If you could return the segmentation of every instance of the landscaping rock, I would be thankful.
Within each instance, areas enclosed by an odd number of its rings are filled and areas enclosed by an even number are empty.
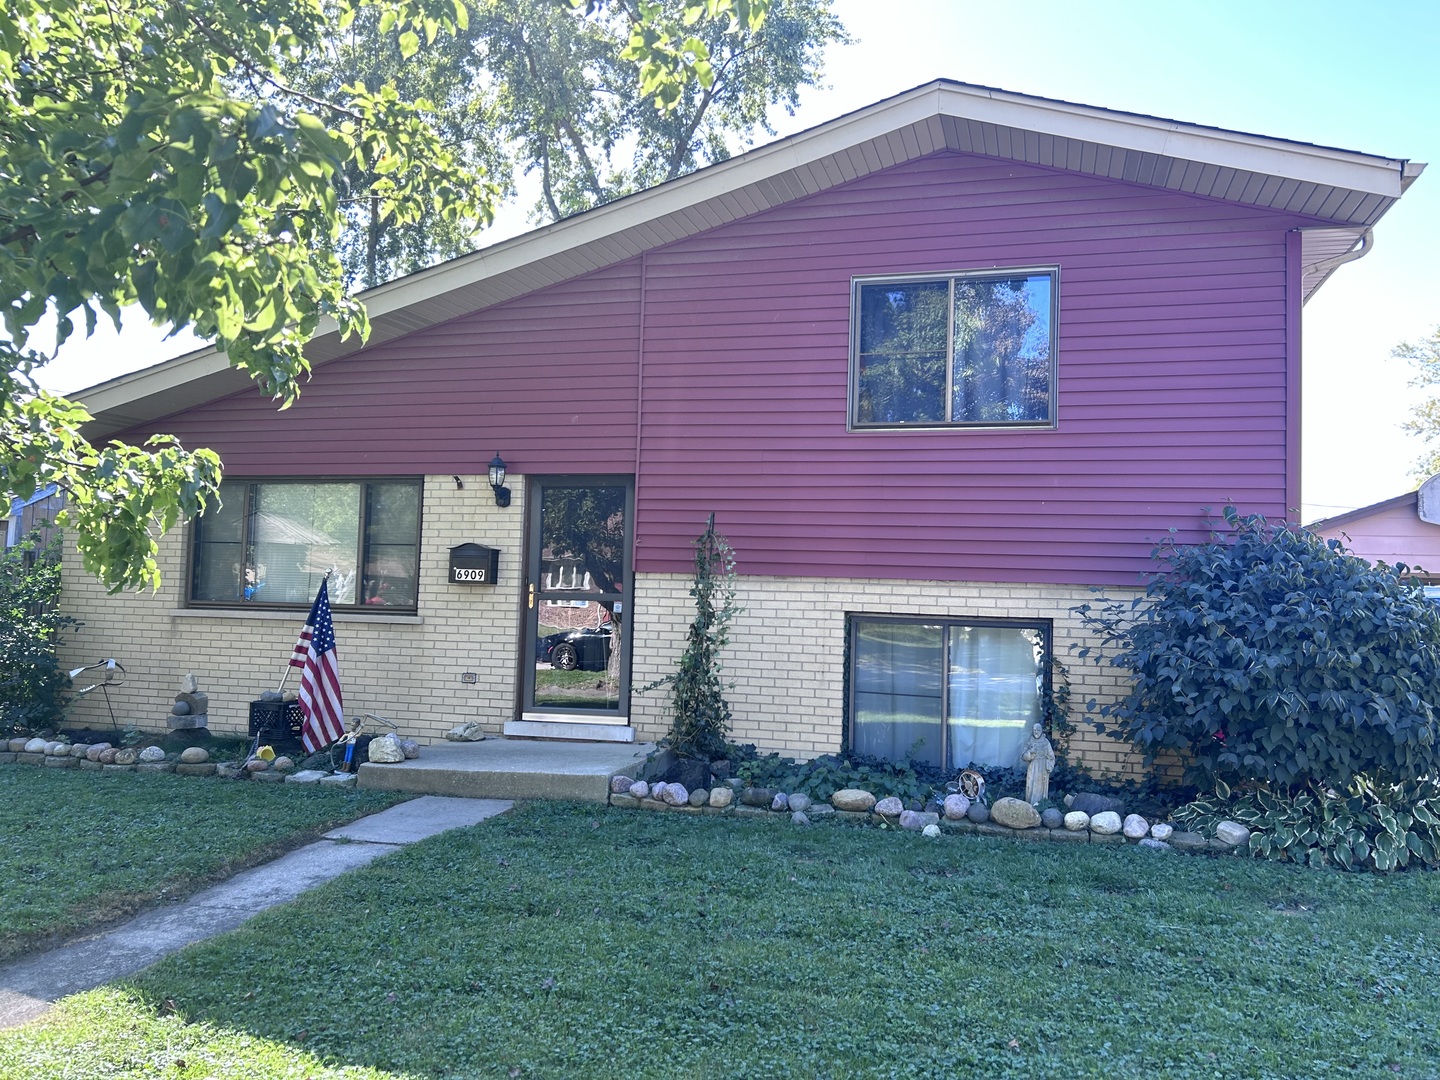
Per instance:
[[[69,748],[69,756],[77,758],[85,758],[89,749],[89,744],[78,743],[80,744],[72,744]]]
[[[1231,848],[1243,845],[1250,839],[1251,831],[1245,826],[1239,823],[1227,820],[1219,823],[1216,827],[1216,838]]]
[[[296,764],[292,758],[286,755],[282,755],[275,758],[271,763],[271,769],[278,772],[287,773],[294,771]]]
[[[705,788],[698,788],[691,791],[689,797],[689,805],[696,807],[702,807],[707,805],[709,801],[709,790]]]
[[[287,783],[313,784],[317,783],[327,775],[327,771],[315,769],[298,770],[285,778]]]
[[[1162,841],[1167,841],[1171,836],[1174,831],[1173,826],[1165,823],[1157,823],[1151,827],[1150,834],[1153,838]]]
[[[270,767],[270,762],[257,758],[246,761],[243,766],[243,770],[253,775],[269,771]]]
[[[156,763],[164,761],[165,757],[165,752],[160,746],[147,746],[140,750],[138,760],[145,763]]]
[[[665,781],[651,782],[649,798],[658,802],[664,803],[664,799],[665,793],[669,785]]]
[[[106,773],[133,773],[135,769],[134,763],[122,765],[120,764],[108,764],[102,765],[102,771]]]
[[[138,751],[132,747],[125,747],[117,750],[112,760],[114,764],[122,766],[132,766],[138,761],[139,757]]]
[[[1149,837],[1146,837],[1139,840],[1137,846],[1144,849],[1165,852],[1171,852],[1174,850],[1170,844],[1163,841]]]
[[[1206,850],[1208,842],[1204,836],[1198,833],[1186,831],[1176,831],[1168,839],[1168,843],[1176,850],[1183,853],[1197,853]]]
[[[1048,829],[1058,829],[1063,826],[1065,815],[1061,813],[1058,809],[1052,807],[1044,810],[1041,814],[1041,822],[1044,827]]]
[[[69,756],[69,744],[61,741],[51,741],[46,744],[45,753],[49,756]]]
[[[208,762],[209,758],[209,751],[202,747],[188,747],[180,753],[180,763],[185,764],[199,764]]]
[[[799,826],[807,826],[811,824],[810,819],[805,812],[797,810],[791,813],[791,818],[792,824]]]
[[[901,828],[908,831],[921,831],[930,826],[938,826],[938,814],[932,812],[905,810],[900,814],[899,823]]]
[[[775,793],[768,788],[752,787],[745,787],[740,792],[739,801],[742,806],[768,808],[772,801]]]
[[[990,810],[984,803],[977,801],[973,801],[966,813],[966,818],[971,822],[977,824],[988,824],[990,820]]]
[[[734,789],[724,785],[711,788],[708,805],[713,808],[720,809],[728,808],[732,803],[734,798]]]
[[[36,737],[28,740],[23,744],[20,752],[35,754],[45,754],[48,748],[48,744],[47,740]]]
[[[970,799],[963,794],[955,793],[946,796],[943,805],[943,814],[946,820],[957,821],[964,819],[970,807]]]
[[[1150,831],[1149,821],[1137,814],[1131,814],[1124,818],[1122,829],[1123,833],[1128,839],[1137,840],[1147,836]]]
[[[883,798],[876,802],[873,808],[875,814],[892,818],[902,813],[906,809],[900,799],[892,796]]]
[[[88,748],[86,754],[87,761],[95,762],[100,762],[101,754],[108,750],[112,749],[112,744],[105,742],[95,744],[91,744]]]
[[[63,756],[49,755],[43,759],[45,767],[64,768],[73,768],[79,765],[78,759],[72,758],[67,755]]]
[[[990,812],[991,820],[1012,829],[1021,830],[1033,828],[1041,824],[1041,817],[1035,807],[1021,799],[1010,797],[997,799]]]
[[[653,759],[647,773],[650,779],[679,784],[688,791],[709,786],[711,777],[711,766],[709,761],[676,754],[672,751],[666,750]]]
[[[710,762],[710,769],[713,780],[724,780],[732,776],[733,764],[730,759],[718,759]]]
[[[677,782],[664,784],[660,797],[668,806],[684,806],[689,805],[689,792],[685,786]]]
[[[622,774],[612,776],[610,782],[609,789],[612,794],[628,793],[630,788],[636,781],[632,778]]]
[[[937,814],[937,819],[943,812],[943,803],[937,798],[932,797],[926,800],[921,808],[924,812]]]
[[[116,758],[119,753],[120,748],[108,747],[98,755],[96,760],[103,765],[111,765],[116,763]]]
[[[941,830],[939,825],[935,823],[931,823],[924,826],[921,834],[928,838],[937,838],[941,836]]]
[[[802,812],[808,811],[811,807],[813,801],[809,796],[802,793],[793,793],[788,796],[788,806],[791,811]]]
[[[7,751],[16,753],[25,752],[25,748],[30,739],[23,737],[13,737],[8,740],[6,747]]]
[[[331,786],[352,787],[356,785],[357,781],[357,775],[353,773],[332,773],[321,778],[319,784]]]
[[[1119,834],[1124,826],[1118,812],[1106,810],[1091,816],[1090,829],[1093,834],[1104,835],[1112,835]]]
[[[398,763],[405,760],[404,753],[397,739],[390,735],[385,735],[372,741],[368,748],[368,761],[375,763]]]
[[[162,761],[142,761],[137,763],[135,767],[137,772],[154,774],[161,773],[172,773],[175,769],[175,764],[161,760]]]
[[[789,810],[789,803],[787,795],[782,792],[777,792],[771,801],[770,808],[771,812],[783,812]]]
[[[1106,812],[1114,812],[1118,814],[1124,809],[1118,800],[1096,793],[1082,792],[1075,795],[1066,802],[1071,810],[1085,812],[1093,817],[1098,814]]]
[[[212,763],[180,763],[173,766],[176,775],[191,776],[214,776],[217,771],[217,766]]]
[[[872,793],[859,789],[838,789],[831,797],[830,802],[835,809],[850,812],[867,812],[876,806],[876,798]]]
[[[628,794],[632,797],[638,799],[643,799],[649,797],[650,791],[650,786],[645,780],[637,780],[631,784],[628,790]]]
[[[420,751],[420,744],[416,740],[403,737],[397,737],[403,753],[406,759],[415,759],[419,757]]]
[[[486,737],[483,727],[479,722],[469,721],[455,726],[446,733],[445,739],[449,741],[463,742],[483,741]]]
[[[1063,816],[1063,825],[1065,829],[1074,832],[1087,830],[1090,825],[1090,816],[1082,811],[1071,810]]]
[[[243,769],[239,764],[235,763],[217,763],[216,775],[222,779],[248,779],[250,774]]]
[[[827,803],[815,803],[810,806],[806,812],[812,820],[817,819],[834,816],[837,812],[835,808]]]
[[[99,771],[104,767],[97,761],[92,761],[87,758],[78,760],[78,766],[81,770],[94,771]],[[13,758],[16,755],[8,755]]]
[[[641,800],[632,796],[627,793],[611,793],[610,798],[610,805],[619,808],[635,809],[640,807]]]
[[[192,710],[191,705],[182,699],[174,702],[170,711],[173,715],[180,716],[186,716],[191,714]]]

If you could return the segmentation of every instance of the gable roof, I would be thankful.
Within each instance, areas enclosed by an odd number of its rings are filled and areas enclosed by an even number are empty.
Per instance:
[[[371,323],[370,345],[379,344],[637,256],[649,250],[932,153],[958,151],[1018,161],[1312,217],[1316,225],[1302,230],[1303,296],[1308,299],[1425,167],[1416,163],[1048,99],[946,80],[937,80],[723,162],[364,292]],[[234,393],[250,384],[249,377],[230,368],[225,355],[208,348],[97,385],[77,395],[97,418],[85,431],[98,439]],[[306,351],[316,366],[360,350],[355,340],[343,343],[330,323],[310,341]]]
[[[1327,518],[1315,521],[1305,527],[1313,532],[1324,532],[1397,509],[1407,508],[1414,510],[1418,507],[1419,491],[1412,491],[1407,493]]]

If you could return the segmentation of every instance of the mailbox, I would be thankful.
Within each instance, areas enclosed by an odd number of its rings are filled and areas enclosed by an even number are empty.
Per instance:
[[[450,548],[449,583],[491,586],[495,584],[498,572],[499,550],[472,543],[467,543]]]

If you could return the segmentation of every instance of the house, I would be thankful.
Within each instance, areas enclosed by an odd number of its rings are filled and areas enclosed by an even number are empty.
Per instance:
[[[159,721],[183,673],[193,670],[209,692],[212,728],[244,730],[249,700],[278,682],[310,597],[329,569],[348,708],[390,715],[410,734],[433,740],[458,721],[478,720],[496,734],[579,739],[657,739],[668,727],[666,695],[637,689],[673,671],[691,615],[692,544],[711,513],[735,549],[743,608],[724,659],[736,740],[803,757],[842,749],[944,764],[1009,763],[1063,666],[1075,702],[1117,694],[1120,674],[1073,655],[1083,636],[1073,609],[1097,587],[1137,589],[1156,538],[1204,539],[1204,510],[1226,500],[1279,519],[1299,503],[1300,306],[1343,264],[1367,250],[1369,231],[1423,168],[1395,160],[939,80],[666,184],[369,291],[373,336],[364,348],[322,332],[310,345],[317,377],[283,414],[209,350],[102,383],[83,395],[98,437],[167,433],[218,450],[226,464],[225,505],[165,541],[160,592],[113,598],[67,566],[66,602],[83,622],[67,646],[76,658],[117,655],[128,667],[131,712]],[[1124,748],[1087,727],[1080,709],[1071,754],[1102,771],[1133,765]],[[584,634],[557,654],[554,634]]]
[[[1313,523],[1307,528],[1325,538],[1340,540],[1348,551],[1372,563],[1403,564],[1409,568],[1415,578],[1428,586],[1440,584],[1440,475],[1426,480],[1417,490]]]
[[[53,524],[53,518],[63,506],[63,495],[54,484],[39,487],[29,498],[11,500],[6,525],[4,547],[8,549],[15,546],[32,533],[36,534],[38,542],[42,547],[50,542],[57,531]]]

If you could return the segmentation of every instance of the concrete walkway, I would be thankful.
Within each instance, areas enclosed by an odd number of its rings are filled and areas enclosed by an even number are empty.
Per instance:
[[[124,978],[193,943],[232,931],[263,910],[289,902],[306,891],[410,843],[453,829],[472,825],[510,809],[513,803],[503,800],[426,796],[409,801],[331,831],[323,838],[271,862],[243,872],[175,905],[150,910],[111,931],[0,967],[0,1029],[11,1028],[41,1016],[59,998]]]

